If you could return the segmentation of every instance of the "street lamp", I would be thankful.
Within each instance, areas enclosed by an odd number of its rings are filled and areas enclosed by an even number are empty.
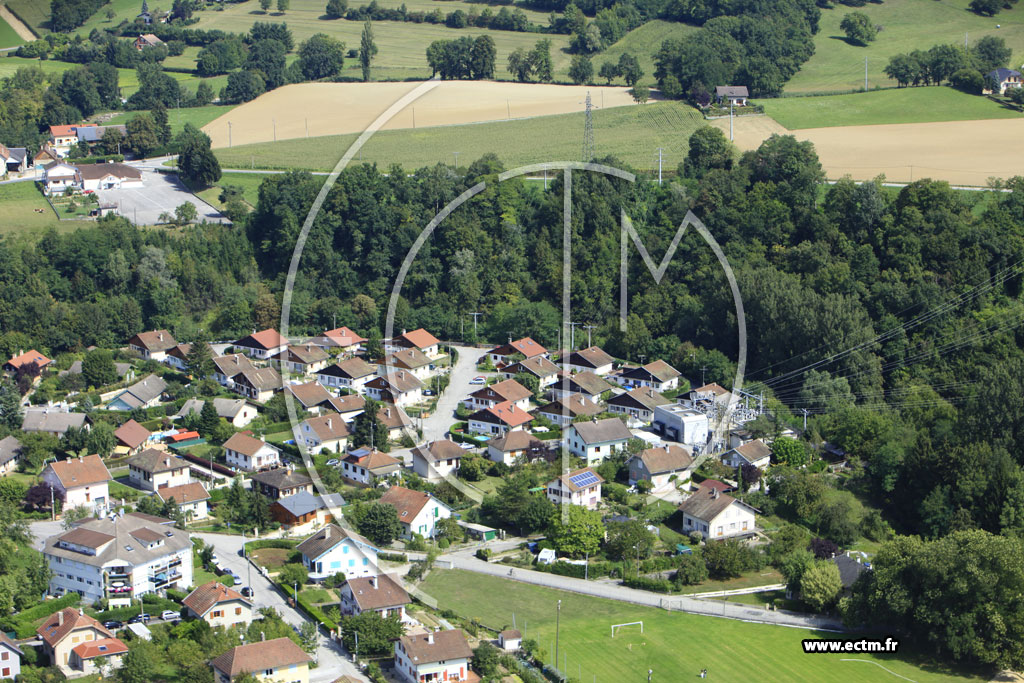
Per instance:
[[[557,600],[556,615],[556,628],[555,651],[555,656],[554,660],[555,664],[555,669],[558,669],[559,638],[560,617],[560,613],[561,599]]]

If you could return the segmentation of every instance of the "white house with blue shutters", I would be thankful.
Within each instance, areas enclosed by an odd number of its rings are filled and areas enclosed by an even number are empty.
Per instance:
[[[377,549],[366,539],[353,531],[346,530],[334,524],[328,524],[298,545],[296,549],[301,552],[303,564],[312,580],[319,581],[341,573],[347,578],[377,576]]]

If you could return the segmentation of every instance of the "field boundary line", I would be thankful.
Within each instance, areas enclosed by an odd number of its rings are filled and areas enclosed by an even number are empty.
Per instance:
[[[857,659],[840,659],[840,661],[851,662],[860,662],[873,664],[884,670],[888,673],[904,680],[909,681],[912,683],[917,683],[914,680],[896,673],[890,670],[879,663],[871,660]]]

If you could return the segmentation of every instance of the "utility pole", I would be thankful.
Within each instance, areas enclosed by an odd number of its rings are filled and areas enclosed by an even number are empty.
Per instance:
[[[730,141],[734,141],[734,129],[733,125],[734,113],[733,115],[734,100],[730,98]]]
[[[706,385],[705,378],[705,371],[707,370],[706,366],[703,366],[699,369],[701,369],[702,375],[702,386]]]
[[[585,123],[583,147],[582,154],[584,164],[593,161],[595,154],[594,136],[592,116],[592,99],[588,90],[585,102]]]
[[[561,599],[557,600],[556,615],[556,627],[555,650],[555,663],[556,669],[558,664],[559,638],[560,614]]]
[[[457,152],[453,152],[455,160],[455,167],[457,170],[458,164],[458,160],[459,152],[455,151]]]
[[[272,119],[273,127],[273,132],[274,142],[278,141],[277,140],[276,135],[276,118]]]
[[[308,118],[305,118],[305,135],[307,139],[309,137],[308,124]]]
[[[229,147],[233,146],[232,145],[232,124],[229,120],[228,122],[229,134]]]
[[[588,338],[588,348],[592,345],[591,338],[592,330],[597,328],[597,326],[592,324],[582,326],[587,330]]]
[[[472,312],[468,314],[474,316],[474,344],[477,340],[477,331],[478,317],[483,313],[476,312]]]
[[[868,89],[868,59],[869,58],[865,57],[864,74],[865,74],[864,83],[864,87],[865,93]]]
[[[803,408],[802,410],[803,414],[803,428],[804,432],[806,432],[807,426],[807,420],[808,412],[809,412],[807,408]]]
[[[662,146],[657,148],[658,156],[658,184],[661,185],[662,183],[662,164],[663,150]]]
[[[570,347],[570,352],[575,351],[575,344],[574,340],[575,326],[580,325],[580,323],[576,322],[568,322],[571,328]]]

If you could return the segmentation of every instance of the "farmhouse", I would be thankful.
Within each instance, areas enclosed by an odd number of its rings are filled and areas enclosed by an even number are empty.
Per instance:
[[[15,469],[21,456],[22,444],[18,439],[12,436],[7,436],[0,440],[0,476],[6,475]]]
[[[430,482],[438,482],[449,476],[457,473],[464,450],[456,443],[447,439],[443,439],[419,446],[412,450],[413,468],[418,475]]]
[[[280,462],[280,453],[277,448],[261,439],[257,439],[248,434],[240,432],[232,435],[223,445],[227,462],[231,466],[247,471],[255,471],[278,466]]]
[[[76,145],[78,141],[78,128],[83,128],[93,124],[85,124],[83,125],[60,125],[50,126],[48,141],[50,146],[61,156],[66,156],[72,146]]]
[[[165,451],[149,448],[134,456],[128,460],[129,472],[129,479],[132,484],[144,490],[155,491],[160,489],[188,484],[190,480],[188,463],[180,457],[174,456]]]
[[[134,335],[128,342],[129,348],[142,358],[148,360],[163,361],[168,351],[177,346],[177,342],[167,330],[155,330]]]
[[[258,416],[257,408],[243,399],[213,398],[213,403],[219,417],[227,421],[236,428],[244,428]],[[203,399],[188,399],[179,411],[175,417],[180,418],[192,413],[200,415],[205,403]]]
[[[619,418],[605,418],[607,419],[575,423],[570,426],[564,437],[565,444],[571,453],[581,458],[589,465],[601,462],[608,456],[625,448],[626,443],[634,436]]]
[[[490,460],[511,466],[519,461],[525,461],[529,459],[529,454],[543,448],[543,443],[527,431],[523,430],[514,430],[489,440],[487,447],[487,455]]]
[[[544,416],[560,427],[569,426],[577,417],[589,417],[602,413],[602,408],[581,394],[573,394],[552,402],[534,411],[535,414]]]
[[[737,106],[746,106],[749,98],[749,93],[746,86],[716,86],[715,93],[716,101],[720,104],[726,103]]]
[[[682,446],[665,444],[664,446],[647,449],[627,460],[629,483],[632,487],[642,480],[650,483],[652,490],[659,491],[673,488],[675,482],[683,482],[689,480],[690,475],[687,470],[693,463],[692,451]]]
[[[696,531],[702,534],[705,539],[720,539],[754,534],[755,528],[755,509],[745,503],[720,492],[716,487],[702,486],[677,508],[683,513],[682,533],[687,534]]]
[[[384,375],[379,375],[366,383],[365,387],[366,393],[370,398],[386,403],[390,403],[400,406],[410,405],[422,401],[422,393],[424,386],[421,381],[410,372],[405,370],[396,370]]]
[[[211,627],[221,626],[228,628],[237,625],[247,626],[252,620],[253,610],[252,603],[236,591],[217,581],[212,581],[198,587],[182,600],[188,617],[205,620]]]
[[[215,683],[229,683],[244,674],[252,674],[260,680],[277,683],[309,683],[309,663],[313,659],[288,637],[280,638],[252,643],[235,647],[212,660],[211,665],[215,673]]]
[[[571,353],[565,364],[569,372],[573,373],[590,371],[599,376],[609,374],[613,368],[613,358],[597,346],[592,346],[585,349]]]
[[[140,51],[149,47],[155,47],[163,44],[162,40],[153,34],[142,34],[135,40],[133,44],[136,49]]]
[[[347,425],[340,414],[333,413],[318,417],[312,417],[302,421],[299,426],[298,431],[308,450],[311,454],[330,453],[341,453],[346,447],[350,433]]]
[[[761,439],[756,439],[728,451],[721,456],[722,463],[729,467],[736,468],[746,464],[753,465],[763,470],[768,467],[770,463],[771,450]]]
[[[319,347],[311,344],[303,345],[290,345],[270,359],[281,366],[282,370],[286,369],[290,372],[304,376],[318,372],[326,367],[329,357],[326,351]]]
[[[646,387],[658,392],[670,391],[678,388],[680,373],[663,360],[658,360],[638,367],[631,367],[623,368],[614,378],[620,385],[626,388]]]
[[[415,533],[427,538],[433,538],[437,533],[436,524],[441,519],[450,517],[452,513],[449,507],[426,492],[416,491],[398,486],[391,486],[379,500],[380,503],[391,505],[396,509],[399,520],[402,525],[404,538],[411,538]]]
[[[269,328],[259,332],[255,332],[234,342],[233,345],[237,351],[256,359],[266,360],[281,353],[288,347],[288,341],[275,329]]]
[[[513,358],[529,359],[546,356],[548,350],[528,337],[514,341],[510,338],[508,343],[496,347],[487,352],[494,366],[503,366],[513,362]]]
[[[377,549],[366,539],[353,531],[346,530],[336,524],[328,524],[295,547],[302,555],[302,561],[312,580],[322,580],[343,572],[347,579],[377,575]]]
[[[80,413],[74,413],[51,410],[45,408],[25,410],[21,430],[25,432],[44,432],[59,437],[63,436],[70,427],[89,430],[90,426],[87,421],[87,415]]]
[[[989,85],[989,89],[996,91],[1001,95],[1005,94],[1008,89],[1022,87],[1022,73],[1016,70],[1001,67],[986,74],[986,81]]]
[[[478,409],[489,408],[500,403],[508,402],[523,410],[528,408],[532,394],[529,390],[514,379],[508,379],[480,389],[472,393],[464,403],[469,409]]]
[[[368,577],[349,579],[340,591],[340,610],[343,615],[358,615],[364,612],[375,612],[382,618],[397,617],[401,621],[407,621],[404,607],[412,602],[395,575],[381,574]]]
[[[130,411],[143,408],[154,407],[160,403],[160,399],[167,387],[166,381],[155,374],[151,374],[132,385],[112,399],[107,405],[107,410]]]
[[[503,402],[488,408],[481,409],[468,417],[468,430],[473,433],[492,435],[501,435],[509,431],[520,429],[526,424],[533,420],[533,416],[509,402]]]
[[[41,370],[53,362],[41,353],[34,349],[25,352],[20,352],[5,363],[3,369],[9,373],[17,373],[21,371],[29,372],[32,376],[37,376]]]
[[[390,353],[402,349],[411,348],[415,348],[422,352],[429,357],[434,358],[439,356],[440,341],[422,327],[411,332],[405,332],[391,340],[386,345],[386,351]]]
[[[480,679],[469,671],[469,661],[473,654],[462,631],[458,629],[414,635],[402,635],[395,644],[395,670],[403,681],[414,683],[425,681],[467,681]]]
[[[401,472],[402,462],[391,456],[378,450],[361,447],[349,452],[342,462],[341,467],[343,476],[350,480],[363,485],[373,486],[386,479],[391,479]]]
[[[325,331],[321,335],[314,339],[314,343],[326,349],[338,349],[347,354],[354,354],[358,353],[362,350],[362,346],[367,340],[354,332],[349,328],[344,326],[331,330]]]
[[[173,500],[187,521],[205,519],[208,515],[207,501],[211,498],[209,494],[200,482],[193,482],[185,484],[158,489],[155,496],[162,502]]]
[[[377,371],[376,367],[368,363],[361,358],[354,357],[326,367],[316,373],[316,380],[327,387],[343,388],[362,393],[367,382],[374,378]]]
[[[650,424],[654,417],[654,412],[657,407],[669,405],[671,401],[663,396],[654,389],[637,387],[629,391],[610,398],[607,402],[608,411],[627,415],[632,423]]]
[[[41,478],[43,482],[54,488],[63,501],[63,508],[82,507],[104,509],[108,503],[108,485],[112,478],[99,455],[94,454],[50,463],[42,473]]]
[[[566,473],[547,483],[546,488],[547,498],[556,505],[567,504],[582,506],[594,510],[601,502],[601,485],[605,480],[591,468],[587,467]]]
[[[296,472],[290,467],[283,467],[254,474],[251,479],[251,485],[263,495],[273,500],[278,500],[304,491],[313,493],[312,481],[308,476]]]
[[[534,376],[538,379],[539,389],[544,389],[557,381],[560,370],[551,360],[544,356],[538,356],[505,366],[501,373],[505,379],[511,379],[523,372]]]
[[[597,402],[603,393],[612,390],[612,385],[591,371],[583,371],[571,376],[561,373],[554,383],[550,385],[549,393],[553,399],[558,399],[575,394],[581,394],[593,402]]]

